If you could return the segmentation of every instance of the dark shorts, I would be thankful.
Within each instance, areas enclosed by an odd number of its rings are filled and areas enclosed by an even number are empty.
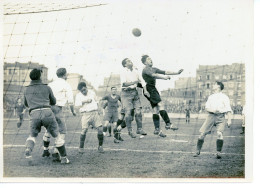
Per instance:
[[[55,116],[56,120],[58,124],[60,134],[66,134],[67,130],[65,122],[65,117],[62,110],[62,107],[54,105],[54,106],[51,107],[52,110]]]
[[[159,93],[155,86],[152,86],[146,85],[147,91],[150,95],[150,97],[145,96],[150,102],[151,105],[153,109],[155,107],[159,104],[158,103],[162,101]]]
[[[105,111],[104,120],[105,121],[109,121],[109,123],[112,123],[117,122],[118,118],[118,111],[116,110],[111,110],[109,111]]]
[[[57,137],[58,133],[58,125],[56,121],[55,117],[51,109],[39,109],[35,110],[32,110],[30,113],[30,135],[33,137],[37,137],[39,132],[41,131],[41,127],[44,126],[49,133],[55,138]]]
[[[19,113],[18,116],[20,121],[23,121],[24,114],[23,113]]]

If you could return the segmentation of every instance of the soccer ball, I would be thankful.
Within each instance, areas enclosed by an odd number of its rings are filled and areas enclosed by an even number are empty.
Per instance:
[[[141,35],[141,30],[139,28],[135,28],[132,30],[132,34],[136,37],[142,36]]]

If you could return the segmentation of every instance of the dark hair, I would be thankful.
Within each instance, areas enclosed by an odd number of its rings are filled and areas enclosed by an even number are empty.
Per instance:
[[[66,72],[66,68],[59,68],[56,72],[57,77],[60,78],[64,76],[65,74],[66,76],[67,70]]]
[[[150,56],[146,55],[143,55],[141,59],[141,60],[143,64],[147,61],[145,60]]]
[[[78,90],[80,90],[84,87],[87,87],[85,82],[80,82],[77,87]]]
[[[117,88],[113,86],[112,88],[111,86],[111,91],[113,88],[117,89]]]
[[[29,75],[32,81],[33,80],[40,80],[41,75],[42,71],[43,70],[37,69],[33,69],[30,73],[30,75]]]
[[[218,81],[215,82],[219,85],[221,90],[225,89],[224,88],[224,84],[222,82]]]
[[[122,64],[123,67],[125,67],[126,62],[128,58],[124,58],[126,59],[123,59]]]

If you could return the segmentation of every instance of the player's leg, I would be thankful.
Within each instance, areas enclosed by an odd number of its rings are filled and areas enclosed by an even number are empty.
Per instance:
[[[125,120],[126,126],[128,130],[128,133],[131,138],[136,138],[135,134],[133,133],[132,126],[132,121],[133,119],[131,113],[134,108],[133,101],[135,97],[136,93],[137,92],[129,91],[122,91],[121,96],[122,94],[121,98],[123,106],[125,110]]]
[[[166,124],[165,129],[166,127],[166,130],[170,129],[174,130],[178,130],[177,126],[175,124],[171,123],[170,119],[167,112],[164,110],[164,106],[163,106],[162,102],[159,102],[157,105],[159,109],[159,112],[161,116]]]
[[[69,162],[68,158],[67,157],[66,149],[65,145],[65,141],[61,135],[60,136],[57,120],[56,122],[56,118],[52,110],[43,110],[42,113],[44,113],[44,117],[45,117],[42,121],[43,125],[55,140],[55,146],[57,149],[60,155],[61,159],[61,163],[64,164],[68,164]]]
[[[221,154],[222,148],[224,143],[223,134],[226,124],[225,115],[223,114],[218,114],[220,115],[216,115],[216,128],[217,132],[216,149],[217,151],[216,158],[219,159],[221,158]]]
[[[122,109],[120,113],[120,115],[116,123],[116,126],[113,131],[114,131],[114,138],[121,141],[124,141],[121,136],[121,134],[120,134],[122,129],[126,127],[126,124],[124,119],[125,115],[125,109]]]
[[[31,154],[34,148],[36,140],[36,138],[41,130],[41,116],[40,111],[32,111],[30,114],[30,135],[27,139],[25,145],[26,149],[25,150],[25,156],[29,163],[30,164],[32,159],[32,155]]]
[[[204,143],[204,138],[205,140],[206,135],[210,133],[212,128],[213,127],[215,122],[215,118],[214,115],[209,114],[203,124],[199,131],[200,131],[200,135],[197,141],[197,145],[195,146],[197,146],[196,151],[194,157],[196,157],[200,155],[200,152]]]
[[[45,132],[43,136],[43,142],[44,150],[42,156],[43,157],[49,157],[50,155],[49,148],[50,140],[51,136],[49,132],[48,134],[48,132],[45,128]]]
[[[87,135],[89,125],[90,117],[89,113],[83,113],[83,114],[81,118],[81,124],[82,128],[80,136],[79,151],[79,153],[83,153],[84,151],[84,145],[86,137],[86,133]]]
[[[92,114],[93,122],[92,120],[93,124],[93,125],[97,130],[97,136],[99,145],[98,146],[98,150],[101,154],[102,153],[104,152],[103,147],[104,136],[103,131],[102,122],[100,117],[98,113],[99,112],[93,112]]]
[[[23,118],[23,114],[19,112],[18,113],[18,117],[17,128],[20,128],[22,124]]]
[[[166,137],[166,136],[162,131],[160,127],[160,122],[159,109],[157,105],[153,105],[152,108],[153,106],[153,118],[152,116],[153,120],[154,126],[155,127],[154,134],[159,136],[162,137]]]
[[[132,109],[135,109],[135,118],[137,126],[137,130],[136,133],[139,134],[143,135],[147,135],[147,134],[143,129],[142,113],[142,108],[141,103],[138,92],[136,91],[135,90],[135,94],[133,102],[134,108]],[[133,121],[133,117],[134,118],[132,113],[131,112],[132,119]]]
[[[103,135],[105,136],[106,135],[109,123],[109,120],[105,120],[103,128]]]

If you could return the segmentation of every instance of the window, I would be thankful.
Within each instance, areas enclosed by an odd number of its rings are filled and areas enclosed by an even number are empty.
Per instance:
[[[234,79],[233,78],[233,75],[230,75],[230,80]]]
[[[202,92],[200,91],[199,93],[199,97],[202,97]]]
[[[9,69],[9,74],[12,74],[12,69]]]
[[[210,85],[211,84],[207,83],[207,89],[210,89]]]
[[[207,80],[210,80],[210,75],[207,75]]]
[[[202,76],[200,76],[199,75],[198,80],[202,80]]]

